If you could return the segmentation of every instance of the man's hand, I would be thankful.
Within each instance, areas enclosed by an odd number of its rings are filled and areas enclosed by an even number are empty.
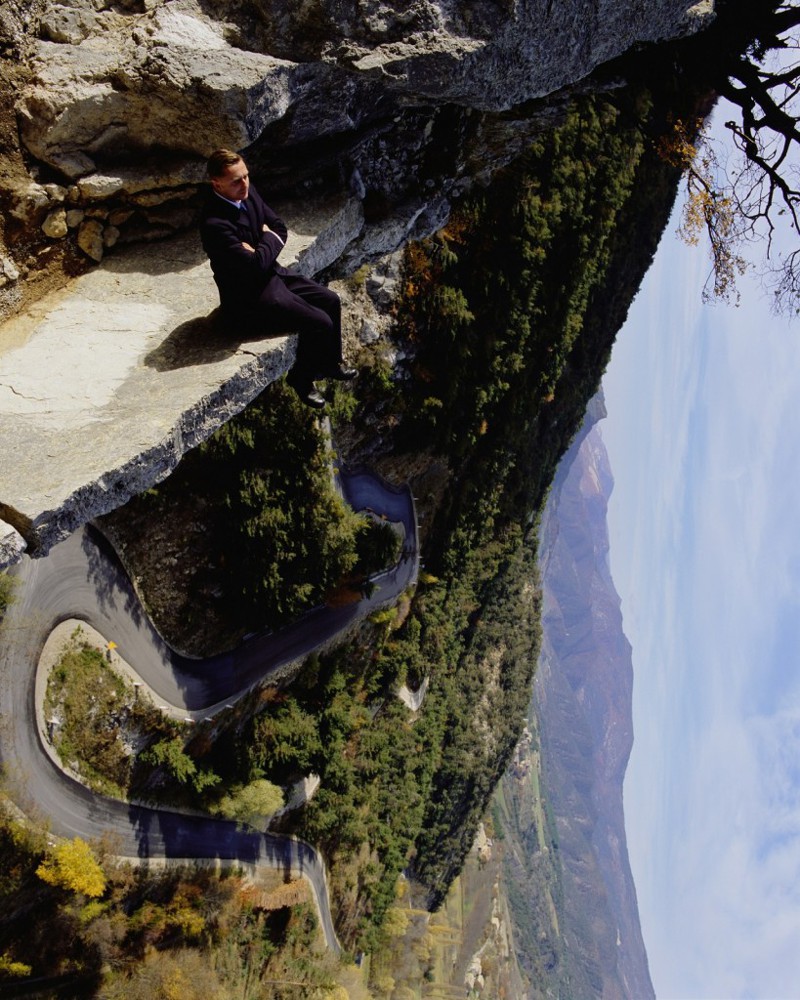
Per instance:
[[[285,246],[284,240],[279,234],[279,233],[271,229],[267,223],[263,223],[262,226],[262,232],[267,233],[273,235],[277,238],[281,245],[281,247]]]
[[[247,250],[254,253],[256,251],[255,250],[251,245],[246,242],[242,242],[242,246]]]

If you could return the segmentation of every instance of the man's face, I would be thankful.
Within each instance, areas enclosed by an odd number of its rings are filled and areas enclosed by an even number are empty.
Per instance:
[[[241,160],[225,168],[225,172],[219,177],[211,179],[212,188],[221,196],[231,201],[242,201],[248,198],[249,190],[249,174],[245,161]]]

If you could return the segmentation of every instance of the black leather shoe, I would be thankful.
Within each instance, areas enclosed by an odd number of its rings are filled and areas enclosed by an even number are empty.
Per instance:
[[[350,381],[356,378],[358,372],[356,368],[347,367],[341,363],[326,371],[321,377],[333,379],[341,381]]]
[[[297,394],[302,402],[313,408],[320,409],[325,407],[326,401],[322,394],[317,390],[312,381],[302,378],[298,378],[291,370],[287,376],[287,384],[291,386]]]
[[[324,408],[326,404],[326,400],[318,390],[312,384],[308,390],[304,392],[298,392],[299,397],[303,403],[313,408],[320,409]]]

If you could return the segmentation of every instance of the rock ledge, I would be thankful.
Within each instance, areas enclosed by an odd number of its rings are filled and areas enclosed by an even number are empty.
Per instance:
[[[195,232],[167,242],[128,248],[0,327],[0,517],[23,537],[29,555],[40,556],[83,523],[113,509],[167,476],[187,450],[204,440],[292,365],[295,351],[294,335],[263,337],[226,329],[220,318],[215,284]],[[331,263],[363,227],[359,203],[349,199],[317,205],[300,219],[289,206],[279,208],[293,229],[281,260],[311,274]],[[0,548],[0,567],[19,557],[20,546],[13,533]]]

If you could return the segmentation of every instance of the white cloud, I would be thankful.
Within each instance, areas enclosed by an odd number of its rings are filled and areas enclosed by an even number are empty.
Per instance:
[[[693,826],[684,831],[684,857],[678,860],[674,912],[676,937],[671,965],[665,971],[661,997],[784,998],[800,996],[800,959],[797,952],[800,930],[800,796],[797,771],[800,758],[800,716],[795,712],[747,720],[730,717],[712,722],[700,748],[692,794]],[[684,964],[674,958],[682,952],[691,959]]]
[[[692,769],[686,774],[685,809],[667,825],[671,835],[666,839],[662,828],[652,846],[661,898],[651,921],[650,958],[658,995],[662,1000],[760,997],[787,998],[799,995],[797,938],[800,931],[800,804],[797,769],[800,758],[800,713],[785,712],[776,717],[740,720],[722,704],[692,746]]]

